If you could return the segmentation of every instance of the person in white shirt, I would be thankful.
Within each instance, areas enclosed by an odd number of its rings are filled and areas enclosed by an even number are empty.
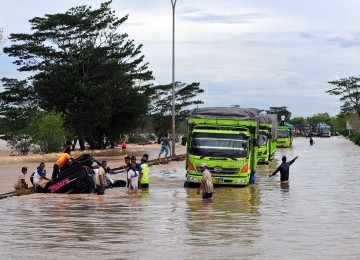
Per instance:
[[[139,176],[140,174],[135,161],[132,161],[131,164],[131,168],[129,169],[127,179],[128,177],[129,188],[128,193],[130,194],[137,193],[138,189]]]
[[[104,176],[105,172],[103,168],[101,166],[99,169],[99,165],[95,162],[93,162],[91,166],[92,166],[92,170],[94,171],[93,178],[95,185],[95,189],[98,195],[103,195],[104,193],[104,187],[105,189],[104,182]]]
[[[28,188],[28,185],[25,180],[25,176],[27,172],[27,167],[22,167],[21,172],[19,175],[17,180],[14,186],[15,189],[24,189]]]

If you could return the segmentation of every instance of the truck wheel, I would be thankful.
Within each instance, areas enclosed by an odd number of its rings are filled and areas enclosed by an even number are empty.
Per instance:
[[[189,184],[186,180],[184,183],[184,188],[188,188],[189,186]]]
[[[196,188],[200,186],[199,185],[201,184],[197,183],[188,182],[188,187],[192,188]]]

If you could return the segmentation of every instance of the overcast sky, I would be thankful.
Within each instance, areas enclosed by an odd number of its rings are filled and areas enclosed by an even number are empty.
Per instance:
[[[199,82],[204,92],[200,97],[204,102],[203,106],[227,106],[236,105],[266,109],[273,106],[287,106],[293,117],[298,116],[306,117],[326,112],[333,116],[337,115],[340,109],[339,97],[331,96],[324,92],[332,88],[328,81],[351,76],[358,76],[360,61],[360,1],[356,0],[225,0],[177,0],[175,12],[175,80],[186,83]],[[172,9],[171,0],[113,0],[111,7],[120,18],[129,13],[129,19],[119,29],[120,33],[128,33],[130,39],[134,39],[137,44],[143,44],[142,51],[155,77],[154,84],[166,84],[172,82]],[[30,25],[28,20],[36,16],[41,17],[45,14],[62,13],[75,6],[90,5],[95,9],[99,8],[102,1],[92,0],[13,0],[1,2],[0,25],[5,39],[11,33],[30,33]],[[0,77],[23,77],[5,54],[0,54]],[[7,45],[10,41],[4,41],[3,46]]]

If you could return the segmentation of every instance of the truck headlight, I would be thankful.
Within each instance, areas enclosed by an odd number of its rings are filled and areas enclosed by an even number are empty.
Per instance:
[[[194,177],[190,177],[189,180],[191,182],[199,182],[199,179]]]

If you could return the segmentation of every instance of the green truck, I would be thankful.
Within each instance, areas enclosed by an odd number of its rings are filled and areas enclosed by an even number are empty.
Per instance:
[[[278,126],[278,130],[277,147],[280,148],[288,148],[292,146],[294,132],[294,128],[293,125],[290,124],[285,122],[280,122]]]
[[[260,114],[259,136],[258,149],[258,164],[268,164],[274,158],[277,146],[278,125],[277,114]]]
[[[214,184],[244,186],[254,182],[256,177],[258,132],[259,128],[259,110],[254,108],[226,107],[208,107],[206,108],[197,108],[191,111],[188,121],[187,144],[186,167],[187,172],[186,176],[187,180],[185,185],[193,186],[197,186],[201,183],[202,173],[200,170],[200,166],[204,161],[212,174]]]

